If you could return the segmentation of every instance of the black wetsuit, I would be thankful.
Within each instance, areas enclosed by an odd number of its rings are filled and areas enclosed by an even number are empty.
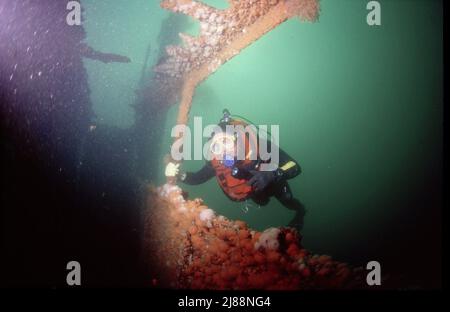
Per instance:
[[[272,196],[276,197],[278,201],[290,210],[297,211],[294,218],[289,225],[300,229],[303,225],[303,219],[305,212],[304,208],[300,201],[293,196],[287,180],[294,178],[301,173],[301,169],[297,162],[281,149],[279,149],[279,167],[276,171],[282,172],[282,175],[276,175],[274,170],[273,174],[276,177],[261,191],[257,192],[253,192],[250,198],[256,203],[263,206],[267,204]],[[207,162],[198,172],[187,172],[182,180],[185,183],[191,185],[197,185],[205,182],[214,177],[216,173],[210,162]],[[292,166],[285,170],[280,169],[289,163]],[[255,161],[254,163],[256,167],[257,161]]]

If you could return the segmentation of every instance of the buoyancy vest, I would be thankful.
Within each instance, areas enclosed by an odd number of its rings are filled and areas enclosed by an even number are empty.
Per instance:
[[[251,186],[247,185],[248,179],[242,178],[237,178],[232,175],[233,167],[229,167],[225,166],[222,160],[211,158],[211,164],[215,171],[215,174],[219,185],[227,196],[232,200],[237,201],[242,201],[250,197],[253,191]],[[232,120],[229,124],[237,126],[240,125],[244,127],[237,127],[235,134],[237,138],[239,135],[245,144],[245,159],[238,161],[236,166],[244,168],[245,167],[251,166],[258,154],[257,135],[253,129],[247,128],[250,131],[243,131],[249,125],[239,120]]]

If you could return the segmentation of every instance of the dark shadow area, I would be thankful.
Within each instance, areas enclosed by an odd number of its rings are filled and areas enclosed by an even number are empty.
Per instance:
[[[79,45],[86,36],[82,27],[69,27],[65,22],[66,8],[57,1],[2,1],[0,3],[0,18],[4,24],[0,31],[0,81],[2,164],[2,264],[1,283],[5,286],[66,286],[66,263],[72,260],[80,261],[82,267],[83,285],[135,285],[140,283],[140,276],[137,271],[139,239],[139,187],[135,179],[130,176],[130,164],[134,154],[128,131],[99,126],[95,131],[89,131],[93,118],[86,72],[83,66]]]
[[[340,249],[339,253],[333,254],[336,259],[341,259],[365,267],[368,259],[379,261],[382,267],[382,274],[386,279],[383,284],[383,288],[390,289],[418,290],[429,289],[442,289],[442,219],[443,196],[442,187],[442,162],[437,159],[435,163],[429,166],[429,175],[418,181],[415,173],[411,173],[410,182],[415,184],[414,192],[409,191],[393,190],[390,203],[378,209],[394,209],[398,212],[391,219],[379,225],[379,231],[363,244],[359,244]],[[437,151],[436,157],[442,154]]]
[[[16,287],[30,286],[49,287],[66,287],[67,263],[74,260],[81,263],[82,286],[147,286],[146,270],[141,261],[141,212],[144,204],[145,188],[158,169],[154,160],[158,157],[163,124],[170,102],[166,95],[152,92],[151,68],[146,63],[143,68],[138,100],[135,104],[136,114],[135,125],[128,130],[96,123],[97,117],[93,114],[87,75],[82,59],[86,56],[85,33],[82,26],[67,26],[66,21],[67,7],[54,0],[35,1],[29,0],[10,1],[0,0],[0,19],[3,25],[0,30],[0,80],[2,173],[1,212],[1,285]],[[172,43],[184,24],[183,19],[172,18],[166,21],[168,33],[160,33],[160,44]],[[149,45],[147,54],[153,53]],[[111,55],[103,50],[102,55]]]

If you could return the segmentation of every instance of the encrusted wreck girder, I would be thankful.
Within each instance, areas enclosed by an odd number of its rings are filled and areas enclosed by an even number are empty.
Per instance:
[[[196,37],[180,33],[183,43],[182,47],[171,46],[167,48],[168,58],[153,69],[157,72],[183,81],[178,123],[183,124],[187,122],[188,114],[196,86],[214,72],[223,64],[230,59],[240,53],[240,51],[258,39],[263,35],[288,19],[296,16],[305,21],[314,21],[318,17],[319,9],[318,0],[229,0],[230,6],[226,9],[217,9],[198,1],[188,0],[163,0],[160,6],[176,13],[185,14],[200,22],[200,34]]]

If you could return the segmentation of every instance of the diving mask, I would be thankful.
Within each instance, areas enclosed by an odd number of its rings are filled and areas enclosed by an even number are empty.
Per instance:
[[[213,138],[210,146],[210,150],[213,155],[213,157],[217,159],[222,160],[224,165],[228,167],[232,167],[235,162],[235,142],[236,138],[232,135],[225,133],[217,133]]]

